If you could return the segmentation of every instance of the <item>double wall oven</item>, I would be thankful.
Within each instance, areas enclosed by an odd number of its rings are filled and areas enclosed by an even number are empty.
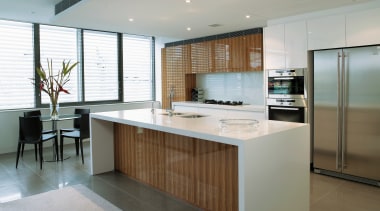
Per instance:
[[[293,122],[308,123],[308,111],[307,94],[308,86],[307,74],[306,69],[282,69],[280,70],[267,70],[266,77],[267,90],[266,91],[266,110],[268,120],[288,121]]]

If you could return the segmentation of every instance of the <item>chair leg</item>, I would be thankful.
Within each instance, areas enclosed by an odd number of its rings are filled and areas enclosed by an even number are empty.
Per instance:
[[[17,151],[16,164],[16,170],[18,166],[18,164],[20,154],[20,152],[22,145],[21,143],[18,143]]]
[[[75,138],[75,142],[76,152],[77,157],[79,154],[79,139],[77,138]]]
[[[39,145],[39,151],[40,165],[40,169],[42,170],[43,155],[43,146],[41,141],[38,145]]]
[[[34,144],[35,154],[35,159],[37,162],[37,148],[38,148],[37,144]]]
[[[21,157],[23,157],[24,148],[25,144],[23,142],[21,150]]]
[[[61,134],[60,139],[60,153],[61,161],[63,161],[63,137]]]
[[[81,138],[80,141],[80,147],[82,159],[82,164],[84,164],[84,160],[83,151],[83,142]]]

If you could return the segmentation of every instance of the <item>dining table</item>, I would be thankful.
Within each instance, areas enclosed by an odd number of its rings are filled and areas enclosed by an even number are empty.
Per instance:
[[[72,120],[78,118],[82,117],[81,116],[80,114],[61,114],[57,117],[59,118],[53,118],[49,115],[42,115],[40,118],[42,122],[52,122],[52,131],[59,131],[57,130],[58,126],[58,122],[61,121],[68,120]],[[54,162],[59,161],[59,156],[56,155],[55,148],[55,142],[53,142],[52,148],[53,152],[53,156],[51,160],[43,160],[46,162]],[[64,160],[70,158],[70,156],[67,156],[62,159]],[[57,133],[58,137],[58,138],[59,139],[59,136]],[[58,141],[59,144],[59,140]]]

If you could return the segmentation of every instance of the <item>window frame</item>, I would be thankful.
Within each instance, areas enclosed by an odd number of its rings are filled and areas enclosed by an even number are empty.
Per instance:
[[[62,26],[47,24],[33,23],[33,29],[34,63],[34,74],[35,84],[39,84],[40,80],[38,75],[35,70],[35,69],[39,67],[39,63],[41,58],[40,49],[40,25],[63,27],[72,28],[77,29],[78,33],[78,42],[77,46],[80,69],[80,86],[79,91],[80,101],[76,102],[64,102],[60,103],[60,107],[71,106],[93,105],[110,104],[118,104],[138,102],[147,102],[156,100],[156,88],[155,57],[155,36],[138,35],[140,36],[149,37],[151,45],[151,73],[152,77],[151,100],[137,101],[130,101],[124,102],[124,92],[123,69],[123,35],[137,36],[135,35],[126,33],[114,32],[98,30]],[[84,48],[83,35],[84,30],[111,33],[117,33],[117,38],[118,66],[118,99],[116,100],[84,101],[85,97],[84,66]],[[46,103],[42,103],[41,98],[42,93],[40,91],[38,86],[34,86],[34,98],[35,104],[33,108],[48,108],[50,104]],[[16,108],[8,108],[6,109],[0,109],[3,110],[11,110]],[[21,21],[15,21],[18,22],[23,22]]]

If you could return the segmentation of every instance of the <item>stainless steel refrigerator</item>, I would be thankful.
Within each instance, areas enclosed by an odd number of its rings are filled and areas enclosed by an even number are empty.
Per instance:
[[[339,176],[380,186],[380,74],[380,46],[374,46],[314,51],[314,85],[313,132],[314,136],[313,165],[315,172],[329,174],[335,176]]]

